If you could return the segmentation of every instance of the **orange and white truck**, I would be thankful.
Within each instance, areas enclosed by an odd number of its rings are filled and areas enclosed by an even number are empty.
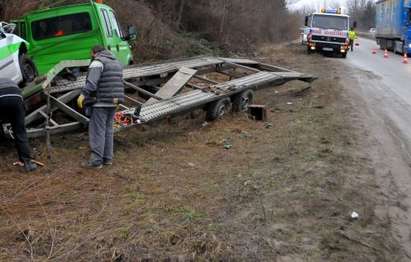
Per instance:
[[[305,26],[304,31],[307,35],[307,40],[306,42],[308,55],[314,52],[331,53],[338,54],[345,58],[347,55],[349,48],[349,38],[348,34],[349,30],[350,20],[349,16],[341,13],[341,9],[333,10],[328,10],[322,9],[321,12],[314,13],[305,17]]]

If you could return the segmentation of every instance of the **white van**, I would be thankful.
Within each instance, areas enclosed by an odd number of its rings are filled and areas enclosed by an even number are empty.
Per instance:
[[[36,70],[34,65],[32,61],[26,56],[29,45],[29,43],[24,40],[16,35],[13,34],[14,28],[15,26],[12,24],[8,24],[4,22],[0,22],[0,75],[2,78],[6,78],[10,79],[18,84],[23,83],[29,82],[33,81],[36,76]]]

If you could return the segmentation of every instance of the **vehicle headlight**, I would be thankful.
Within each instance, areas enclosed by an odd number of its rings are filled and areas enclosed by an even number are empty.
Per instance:
[[[407,46],[410,48],[411,48],[411,43]]]

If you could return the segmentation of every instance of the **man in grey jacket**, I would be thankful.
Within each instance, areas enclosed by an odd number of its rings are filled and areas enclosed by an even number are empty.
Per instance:
[[[103,165],[111,165],[113,158],[113,128],[115,112],[117,105],[124,101],[124,91],[122,66],[112,53],[101,46],[97,46],[92,49],[92,55],[93,59],[90,65],[85,87],[82,90],[82,92],[77,101],[80,108],[86,107],[85,112],[90,116],[89,131],[89,135],[91,154],[90,160],[87,165],[93,168],[102,168]]]
[[[22,97],[20,88],[13,81],[4,78],[0,78],[0,122],[10,123],[12,128],[13,133],[16,147],[18,153],[19,159],[24,165],[25,170],[29,172],[33,171],[37,169],[37,165],[33,162],[28,142],[27,134],[25,126],[25,111],[24,102]]]

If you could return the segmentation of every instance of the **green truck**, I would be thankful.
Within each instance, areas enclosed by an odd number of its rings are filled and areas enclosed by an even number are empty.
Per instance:
[[[115,54],[116,57],[126,66],[133,63],[133,58],[129,41],[134,39],[136,35],[135,27],[128,26],[128,32],[124,33],[116,17],[114,10],[107,5],[90,1],[83,4],[68,5],[36,11],[27,14],[21,18],[12,22],[16,24],[15,34],[26,40],[30,45],[28,55],[33,62],[39,75],[45,75],[56,65],[65,60],[83,60],[90,59],[90,51],[93,46],[98,45],[102,45]]]

